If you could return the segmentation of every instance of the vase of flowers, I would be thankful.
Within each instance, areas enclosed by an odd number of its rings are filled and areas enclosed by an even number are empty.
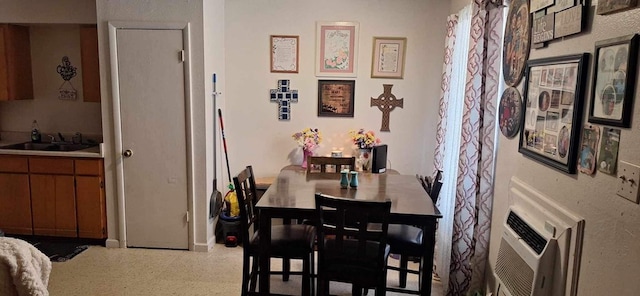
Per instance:
[[[319,145],[322,141],[322,136],[320,131],[316,127],[315,129],[309,128],[304,128],[301,132],[297,132],[292,135],[292,138],[297,142],[298,146],[302,148],[303,152],[303,157],[302,168],[307,168],[307,157],[312,156],[315,150]]]
[[[365,131],[363,128],[358,130],[352,130],[348,132],[357,150],[356,166],[357,170],[366,171],[371,171],[371,152],[373,147],[382,141],[377,137],[373,131]]]

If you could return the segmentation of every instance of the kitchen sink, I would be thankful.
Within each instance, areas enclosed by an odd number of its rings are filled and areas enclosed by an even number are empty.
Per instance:
[[[62,143],[40,143],[24,142],[26,143],[21,143],[3,146],[0,146],[0,149],[25,150],[50,151],[74,151],[81,150],[96,146],[95,144],[84,144]]]

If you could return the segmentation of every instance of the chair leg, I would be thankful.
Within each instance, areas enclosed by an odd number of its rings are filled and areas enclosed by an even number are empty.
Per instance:
[[[387,270],[385,269],[384,273],[382,278],[385,279],[380,281],[379,282],[375,289],[375,296],[382,296],[386,295],[386,284],[387,274]]]
[[[251,273],[249,274],[250,280],[250,282],[249,291],[254,292],[256,291],[257,281],[259,268],[259,264],[258,257],[254,257],[253,262]],[[243,288],[246,287],[243,284]]]
[[[317,296],[325,296],[329,295],[329,282],[327,281],[323,278],[322,277],[318,277],[317,282]]]
[[[311,296],[311,281],[310,272],[311,274],[310,267],[310,258],[308,258],[303,260],[302,289],[302,295],[309,296]]]
[[[282,260],[282,268],[283,272],[282,279],[284,281],[288,281],[290,276],[290,258],[284,257]]]
[[[316,277],[317,275],[315,273],[315,252],[312,251],[310,255],[310,270],[309,274],[310,278],[311,290],[312,296],[315,296],[316,294]]]
[[[404,288],[406,287],[407,277],[408,260],[408,256],[404,255],[400,255],[400,263],[399,280],[399,287]]]
[[[384,287],[381,287],[379,286],[375,288],[375,296],[385,296],[386,294],[386,287],[382,286]]]
[[[241,296],[246,296],[248,292],[248,287],[251,275],[251,273],[249,270],[249,265],[251,258],[249,257],[245,257],[243,261],[242,285],[242,287]],[[255,261],[254,264],[255,266]]]
[[[361,296],[363,288],[360,286],[353,284],[352,287],[352,294],[350,295],[357,296]]]

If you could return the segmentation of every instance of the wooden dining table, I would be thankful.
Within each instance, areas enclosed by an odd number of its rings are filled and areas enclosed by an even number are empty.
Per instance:
[[[260,272],[259,277],[259,295],[270,295],[270,277],[269,279],[270,261],[269,251],[271,226],[273,218],[294,219],[307,219],[314,220],[315,212],[315,194],[320,193],[333,196],[361,200],[378,200],[382,201],[388,199],[392,201],[390,223],[420,226],[423,231],[423,250],[422,275],[420,273],[421,295],[431,295],[432,273],[436,225],[437,219],[442,218],[441,214],[417,179],[415,175],[358,173],[358,186],[354,188],[340,189],[340,174],[308,174],[305,170],[287,168],[281,171],[257,203],[256,208],[259,212],[259,218],[261,253],[259,257]]]

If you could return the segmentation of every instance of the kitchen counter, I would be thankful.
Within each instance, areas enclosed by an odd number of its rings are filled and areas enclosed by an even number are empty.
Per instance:
[[[41,156],[48,156],[71,157],[101,158],[104,158],[104,144],[100,143],[99,145],[85,149],[81,150],[71,151],[53,151],[31,150],[4,149],[0,149],[0,155],[18,155]],[[0,146],[4,146],[19,143],[21,142],[0,141]]]

